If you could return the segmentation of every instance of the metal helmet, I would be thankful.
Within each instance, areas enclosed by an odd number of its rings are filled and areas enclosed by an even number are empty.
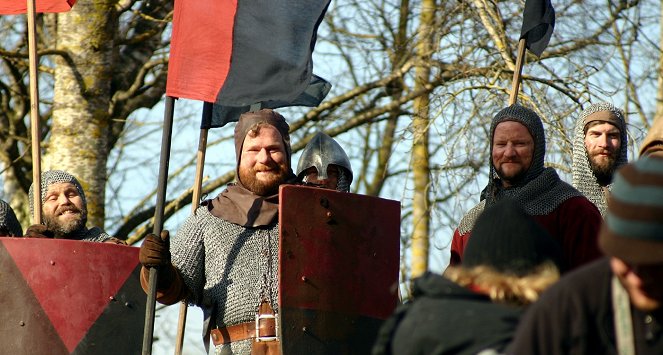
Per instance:
[[[327,169],[329,165],[336,165],[343,168],[340,173],[345,179],[343,190],[348,191],[353,178],[352,168],[348,157],[344,150],[333,138],[322,132],[318,132],[309,142],[304,149],[298,163],[297,172],[298,179],[301,181],[304,177],[304,172],[311,167],[316,167],[319,179],[327,179]],[[341,179],[339,179],[339,185],[341,185]]]

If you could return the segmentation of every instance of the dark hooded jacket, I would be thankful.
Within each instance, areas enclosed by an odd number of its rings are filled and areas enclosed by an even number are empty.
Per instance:
[[[464,287],[443,276],[428,273],[414,280],[412,301],[403,305],[389,318],[380,331],[373,355],[398,354],[410,355],[421,354],[476,354],[485,350],[501,352],[511,340],[524,307],[510,298],[511,303],[494,302],[481,291],[481,285],[469,285]],[[538,270],[543,264],[556,265],[558,270],[561,263],[561,252],[555,240],[513,201],[505,199],[488,208],[478,219],[474,235],[467,248],[465,263],[461,268],[484,267],[502,277],[480,282],[502,285],[524,277],[542,277]],[[504,294],[512,294],[507,287],[502,287]],[[556,278],[549,278],[546,282],[554,282]]]

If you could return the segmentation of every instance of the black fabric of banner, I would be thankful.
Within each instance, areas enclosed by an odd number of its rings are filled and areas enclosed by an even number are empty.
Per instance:
[[[533,54],[540,56],[547,46],[552,35],[555,23],[555,12],[550,0],[526,0],[523,16],[523,21],[520,39],[525,39],[527,47]]]

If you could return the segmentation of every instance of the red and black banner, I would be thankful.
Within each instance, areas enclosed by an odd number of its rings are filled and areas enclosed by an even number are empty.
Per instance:
[[[66,12],[70,10],[76,1],[77,0],[36,0],[36,11],[39,13],[47,13]],[[0,14],[23,14],[27,12],[27,0],[0,0]]]
[[[272,108],[295,105],[317,106],[330,89],[330,84],[313,74],[312,53],[315,45],[318,27],[331,0],[197,0],[193,1],[176,1],[175,5],[166,94],[171,97],[192,99],[216,103],[212,127],[217,127],[237,119],[239,114],[247,111],[251,105],[259,104]]]
[[[138,248],[107,243],[97,243],[67,240],[20,238],[0,238],[0,328],[1,353],[12,354],[140,354],[142,345],[141,333],[144,327],[146,298],[139,281],[140,265],[138,259]]]

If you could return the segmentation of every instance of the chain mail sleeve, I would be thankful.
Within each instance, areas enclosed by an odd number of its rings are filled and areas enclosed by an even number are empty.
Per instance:
[[[200,304],[202,300],[202,296],[205,280],[205,261],[203,237],[203,224],[200,218],[206,211],[207,207],[201,207],[192,215],[188,217],[171,240],[170,247],[172,264],[179,270],[185,284],[192,293],[192,297],[190,301],[195,304]]]

